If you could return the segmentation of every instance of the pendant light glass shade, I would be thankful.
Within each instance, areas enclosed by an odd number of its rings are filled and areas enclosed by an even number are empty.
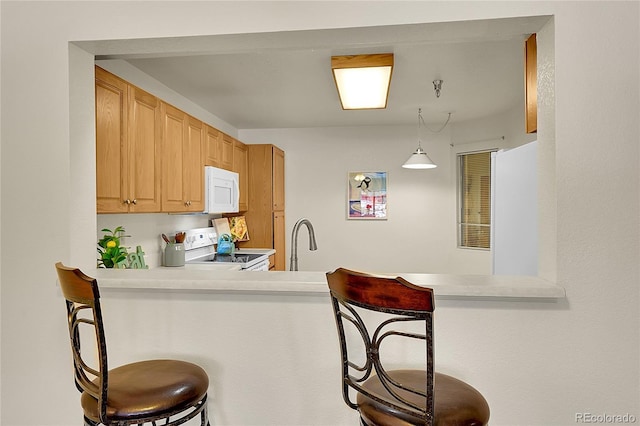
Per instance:
[[[402,168],[415,169],[428,169],[437,167],[422,148],[419,146],[416,150],[403,165]]]

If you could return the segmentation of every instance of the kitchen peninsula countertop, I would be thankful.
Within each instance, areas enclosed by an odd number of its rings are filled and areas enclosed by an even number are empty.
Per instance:
[[[325,272],[295,271],[274,271],[270,272],[250,271],[239,271],[225,265],[201,268],[188,265],[184,267],[161,267],[144,270],[125,270],[97,269],[92,272],[102,289],[119,289],[171,291],[195,291],[262,294],[267,293],[328,294]],[[384,273],[389,276],[400,276],[415,284],[433,288],[437,298],[560,299],[565,298],[565,290],[556,284],[537,277],[525,276],[500,276],[404,273],[392,274]]]

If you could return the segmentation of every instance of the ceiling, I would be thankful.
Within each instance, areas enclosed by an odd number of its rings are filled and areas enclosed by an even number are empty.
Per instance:
[[[549,16],[428,24],[413,24],[392,26],[172,38],[79,42],[96,53],[96,59],[124,59],[137,68],[226,122],[239,129],[382,125],[403,125],[417,122],[417,109],[422,108],[424,119],[429,123],[443,123],[451,111],[453,123],[472,120],[501,113],[522,105],[524,96],[523,45],[526,36],[539,30],[549,20]],[[387,109],[382,110],[346,111],[341,109],[330,67],[331,56],[362,53],[394,53],[394,67]],[[436,78],[444,81],[440,98],[436,97],[432,82]]]

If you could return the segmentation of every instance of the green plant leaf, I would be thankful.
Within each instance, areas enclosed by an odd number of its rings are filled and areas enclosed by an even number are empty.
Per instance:
[[[98,265],[107,268],[111,268],[126,265],[126,258],[128,254],[128,248],[120,246],[120,238],[128,236],[123,234],[126,232],[123,226],[118,226],[113,231],[107,228],[101,230],[106,234],[98,240],[97,254],[99,254]],[[106,247],[112,241],[115,243],[113,247]]]

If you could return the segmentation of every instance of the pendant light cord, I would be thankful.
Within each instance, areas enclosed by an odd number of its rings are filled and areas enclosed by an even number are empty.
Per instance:
[[[418,111],[418,127],[417,132],[418,146],[418,150],[422,150],[421,145],[421,131],[420,133],[421,122],[424,123],[424,121],[421,114],[421,108],[419,108]],[[426,123],[425,126],[426,128]]]
[[[419,120],[423,123],[425,128],[433,133],[439,133],[446,127],[450,120],[451,116],[451,112],[448,113],[448,117],[444,124],[437,130],[434,130],[427,126],[421,114],[421,108],[419,108]]]

